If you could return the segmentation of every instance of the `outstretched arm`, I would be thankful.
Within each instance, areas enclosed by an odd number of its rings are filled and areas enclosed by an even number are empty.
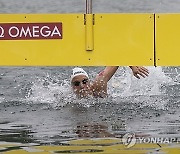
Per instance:
[[[96,96],[100,96],[102,97],[107,94],[107,83],[112,77],[114,75],[118,68],[118,66],[107,66],[106,68],[97,75],[94,82],[93,83],[93,87],[92,85],[94,93],[96,93]],[[130,66],[131,70],[132,69],[134,76],[138,78],[138,79],[140,78],[139,75],[143,77],[148,76],[148,72],[149,73],[147,69],[143,67],[134,66]]]
[[[105,69],[99,73],[96,77],[95,81],[97,82],[98,81],[102,81],[107,83],[112,77],[115,73],[117,70],[119,66],[109,66],[105,67]],[[148,77],[149,72],[148,69],[144,68],[146,67],[134,66],[129,66],[132,70],[133,74],[136,78],[140,79],[140,75],[141,76],[145,78],[147,75]]]
[[[118,66],[108,66],[106,67],[105,68],[105,69],[99,73],[96,77],[96,80],[103,80],[104,82],[108,82],[112,77],[114,75],[118,68]]]
[[[107,95],[107,83],[115,73],[117,71],[118,67],[119,66],[108,66],[96,76],[95,81],[94,81],[92,86],[94,93],[96,96],[103,97]]]

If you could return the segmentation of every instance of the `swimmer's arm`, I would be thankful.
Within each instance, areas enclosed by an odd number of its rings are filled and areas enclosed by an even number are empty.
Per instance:
[[[95,95],[99,97],[102,97],[107,96],[107,83],[115,73],[117,71],[118,67],[119,66],[108,66],[96,76],[95,80],[92,85],[93,90]]]
[[[104,82],[108,82],[112,77],[114,75],[118,68],[118,66],[106,66],[108,67],[104,67],[106,68],[97,75],[95,80],[97,81],[98,80],[103,80]]]
[[[108,82],[110,80],[117,70],[119,66],[109,66],[105,67],[105,69],[99,73],[96,77],[95,81],[102,80],[105,82]],[[144,68],[146,67],[136,66],[128,66],[130,67],[132,71],[134,76],[139,79],[140,79],[140,75],[141,76],[145,78],[147,75],[148,77],[149,72],[148,69]]]

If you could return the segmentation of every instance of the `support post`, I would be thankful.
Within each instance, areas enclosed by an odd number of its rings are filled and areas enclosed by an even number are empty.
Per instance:
[[[94,34],[93,29],[93,21],[92,6],[92,0],[86,0],[86,7],[85,22],[85,33],[86,47],[86,51],[90,51],[94,50],[94,37],[93,32]]]
[[[92,14],[92,0],[86,0],[86,14]]]

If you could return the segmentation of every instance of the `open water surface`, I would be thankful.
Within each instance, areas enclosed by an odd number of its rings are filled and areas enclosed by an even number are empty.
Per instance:
[[[92,98],[79,100],[72,94],[69,82],[70,73],[72,68],[70,67],[1,67],[0,74],[0,140],[9,142],[32,143],[36,143],[45,144],[43,143],[59,144],[63,141],[80,138],[122,137],[126,132],[133,132],[140,135],[148,135],[158,137],[176,137],[180,135],[180,123],[179,119],[180,115],[180,98],[179,94],[180,80],[179,74],[180,70],[178,67],[168,67],[160,68],[148,67],[150,74],[147,78],[139,80],[133,77],[129,67],[120,67],[108,85],[108,89],[109,97],[105,99],[96,99]],[[84,69],[89,73],[92,80],[95,76],[103,67],[86,67]]]

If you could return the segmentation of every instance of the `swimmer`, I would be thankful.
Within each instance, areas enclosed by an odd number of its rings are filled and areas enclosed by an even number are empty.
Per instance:
[[[104,70],[99,73],[94,80],[91,83],[88,75],[83,69],[78,67],[74,68],[71,77],[71,86],[73,91],[78,98],[85,98],[90,96],[103,98],[107,96],[107,84],[109,80],[110,80],[117,70],[118,68],[118,66],[106,66]],[[137,66],[130,66],[131,70],[132,70],[133,74],[136,78],[140,79],[140,76],[144,78],[147,76],[148,76],[149,72],[146,68]]]

